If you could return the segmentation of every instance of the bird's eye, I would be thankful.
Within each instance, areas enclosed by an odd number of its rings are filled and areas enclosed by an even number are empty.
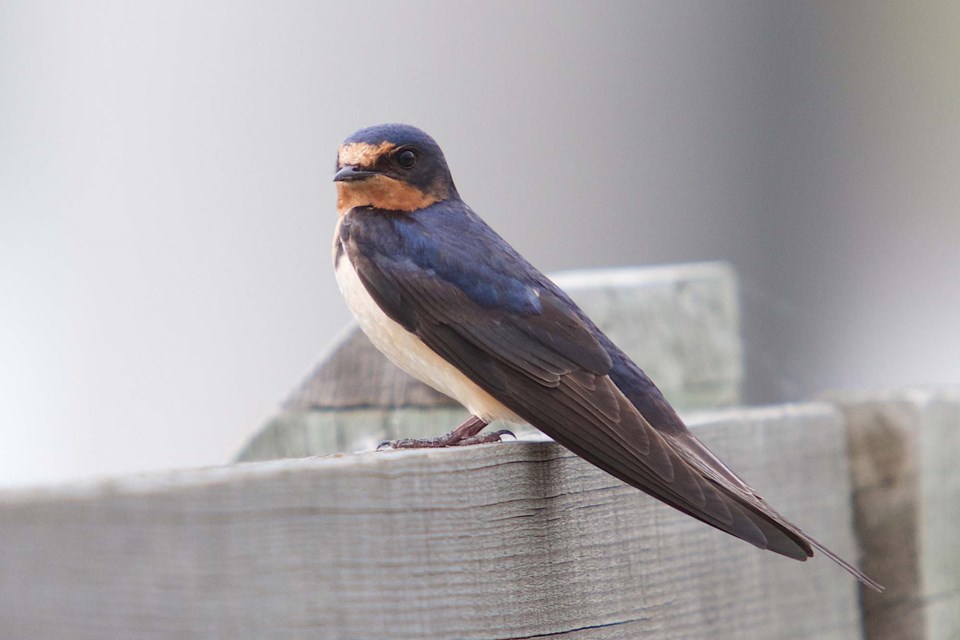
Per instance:
[[[397,161],[400,166],[405,169],[410,169],[417,163],[417,153],[410,149],[406,149],[399,152],[397,156]]]

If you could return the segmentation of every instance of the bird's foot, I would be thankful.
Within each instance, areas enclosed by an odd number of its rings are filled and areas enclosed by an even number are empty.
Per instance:
[[[472,417],[447,434],[438,437],[417,439],[407,438],[384,442],[379,445],[377,450],[388,448],[395,449],[430,448],[438,448],[456,446],[464,446],[496,442],[501,441],[503,436],[517,437],[509,430],[501,430],[486,434],[479,433],[488,423],[480,418]]]
[[[382,442],[376,450],[388,449],[441,448],[445,447],[460,446],[500,442],[504,436],[516,437],[510,430],[500,430],[495,432],[458,439],[452,438],[450,433],[438,437],[417,439],[407,438]]]

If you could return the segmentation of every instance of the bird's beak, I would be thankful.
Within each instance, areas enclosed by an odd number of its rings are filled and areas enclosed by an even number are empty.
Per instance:
[[[377,172],[364,170],[355,165],[345,165],[337,171],[333,179],[334,182],[346,182],[363,180],[379,174]]]

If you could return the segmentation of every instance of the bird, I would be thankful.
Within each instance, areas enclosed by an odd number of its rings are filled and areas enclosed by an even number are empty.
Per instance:
[[[362,330],[381,352],[404,371],[465,406],[471,417],[447,434],[433,438],[397,440],[388,444],[394,448],[443,447],[495,442],[510,432],[480,433],[492,421],[530,424],[586,461],[681,512],[765,550],[804,562],[818,550],[870,588],[881,592],[883,587],[779,514],[759,494],[715,456],[690,431],[651,379],[589,319],[568,295],[518,253],[460,198],[440,145],[424,131],[406,124],[383,124],[357,130],[339,146],[334,177],[338,215],[333,241],[333,261],[338,287]]]

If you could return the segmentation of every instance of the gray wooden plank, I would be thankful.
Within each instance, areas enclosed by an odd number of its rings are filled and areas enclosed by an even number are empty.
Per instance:
[[[759,550],[685,517],[606,475],[551,442],[523,441],[445,450],[387,452],[274,461],[122,479],[56,489],[0,493],[0,637],[6,638],[440,638],[768,638],[843,639],[860,637],[856,583],[823,557],[802,564]],[[854,557],[845,438],[836,413],[824,404],[723,412],[692,420],[699,435],[785,513],[846,556]]]
[[[736,279],[731,267],[723,262],[569,272],[554,275],[555,279],[618,345],[635,358],[678,408],[686,409],[734,405],[739,399],[743,375]],[[240,460],[262,460],[294,455],[315,455],[363,449],[366,443],[397,437],[416,437],[443,434],[467,416],[455,402],[409,376],[385,359],[355,326],[340,336],[312,373],[286,401],[281,412],[262,428],[238,456]],[[437,407],[445,412],[438,414],[430,412]]]
[[[848,422],[852,469],[855,486],[856,527],[864,555],[864,569],[888,588],[880,595],[865,589],[862,595],[866,638],[873,640],[902,639],[933,640],[960,638],[960,539],[955,532],[960,521],[960,406],[960,389],[946,390],[911,390],[838,394],[829,396],[843,412]]]

